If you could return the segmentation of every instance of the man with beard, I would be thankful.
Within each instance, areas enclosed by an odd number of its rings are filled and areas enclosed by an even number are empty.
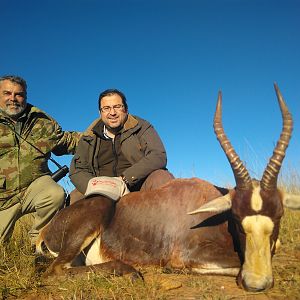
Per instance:
[[[34,223],[29,234],[33,246],[40,229],[47,224],[58,210],[64,205],[65,197],[64,189],[51,178],[51,173],[48,167],[48,163],[51,153],[58,155],[70,154],[74,153],[81,134],[77,132],[71,132],[63,131],[57,122],[43,111],[27,102],[27,83],[22,77],[8,75],[0,78],[0,242],[7,242],[11,236],[16,222],[21,216],[30,213],[34,213]]]
[[[159,136],[153,126],[147,121],[137,116],[129,115],[127,101],[125,96],[121,91],[114,89],[108,89],[101,93],[98,100],[98,105],[100,118],[94,121],[83,135],[79,143],[72,161],[70,169],[70,178],[77,190],[71,193],[71,201],[88,196],[99,193],[109,196],[110,186],[113,190],[117,190],[115,198],[117,199],[129,191],[150,190],[157,188],[174,178],[172,174],[166,169],[167,159],[165,148]],[[104,189],[109,191],[108,193],[102,193]]]

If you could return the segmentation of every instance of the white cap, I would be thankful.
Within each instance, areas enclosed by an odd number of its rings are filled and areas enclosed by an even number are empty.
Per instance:
[[[120,199],[123,195],[125,195],[130,192],[129,191],[126,185],[123,180],[119,177],[113,177],[102,176],[98,177],[95,177],[89,180],[86,192],[85,191],[85,196],[93,195],[94,194],[98,194],[106,196],[116,201]]]

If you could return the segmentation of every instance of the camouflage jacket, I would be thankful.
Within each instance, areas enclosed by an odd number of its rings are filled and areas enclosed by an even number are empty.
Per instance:
[[[73,154],[81,135],[80,133],[63,131],[57,122],[40,109],[27,103],[27,107],[23,115],[19,118],[17,123],[14,123],[4,112],[0,110],[0,210],[5,209],[17,203],[22,201],[22,197],[27,187],[36,179],[41,176],[51,174],[48,165],[48,161],[52,151],[55,155]],[[44,155],[33,147],[34,146],[42,151]],[[21,139],[16,132],[20,133]]]

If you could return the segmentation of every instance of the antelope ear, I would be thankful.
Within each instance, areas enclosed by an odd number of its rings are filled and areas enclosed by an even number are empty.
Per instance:
[[[287,193],[283,193],[283,205],[288,208],[290,209],[299,210],[300,208],[300,195],[291,194]]]
[[[231,209],[232,202],[231,204],[231,202],[232,196],[230,192],[229,193],[225,195],[214,199],[203,205],[197,209],[187,213],[191,215],[203,212],[215,212],[220,213]]]

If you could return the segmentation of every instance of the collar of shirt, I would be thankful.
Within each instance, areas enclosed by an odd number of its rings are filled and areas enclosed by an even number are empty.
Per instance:
[[[107,132],[108,131],[105,125],[103,127],[103,134],[105,138],[113,140],[111,139],[114,139],[110,137]]]

